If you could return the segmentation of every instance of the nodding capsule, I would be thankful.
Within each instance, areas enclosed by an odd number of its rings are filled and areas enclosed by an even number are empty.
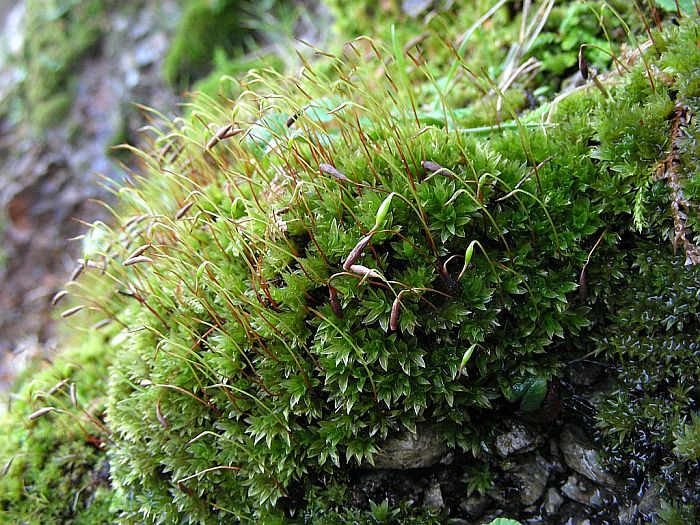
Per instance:
[[[374,232],[372,232],[364,237],[360,239],[356,245],[351,251],[343,264],[343,269],[347,271],[351,268],[360,256],[365,248],[369,243],[372,237]]]
[[[194,203],[195,202],[191,201],[179,209],[175,215],[175,220],[178,220],[182,218],[193,205]]]
[[[111,323],[112,321],[113,320],[107,318],[99,321],[95,323],[92,327],[93,330],[98,330]]]
[[[146,244],[139,247],[132,252],[127,258],[127,260],[130,259],[140,256],[151,246],[150,244]]]
[[[286,122],[286,126],[289,128],[290,127],[295,123],[298,118],[300,114],[298,113],[296,113],[291,116],[290,116]]]
[[[455,174],[451,171],[444,167],[438,163],[430,160],[421,161],[421,167],[426,170],[434,174],[440,174],[446,176],[450,178],[454,178]]]
[[[330,164],[322,163],[319,165],[319,169],[323,172],[339,180],[344,181],[350,181],[350,179],[336,168]]]
[[[47,393],[48,395],[52,395],[59,391],[60,389],[68,383],[69,379],[67,378],[60,381],[50,389]]]
[[[401,298],[400,294],[394,299],[391,310],[389,323],[389,327],[391,331],[396,331],[398,327],[398,321],[400,310],[401,302]]]
[[[167,429],[171,426],[170,425],[163,415],[161,411],[160,404],[160,400],[158,400],[156,404],[156,415],[159,422],[163,428]]]
[[[351,272],[361,276],[366,277],[372,278],[381,279],[381,275],[378,271],[374,270],[362,265],[352,265],[347,269]]]
[[[84,270],[84,266],[80,263],[73,271],[70,276],[69,281],[74,281],[78,279]]]
[[[41,417],[46,414],[55,410],[55,408],[53,407],[44,407],[37,410],[28,416],[28,420],[32,421]]]
[[[50,301],[51,306],[55,306],[61,301],[63,297],[64,297],[69,293],[65,290],[62,290],[58,292],[52,297],[51,302]]]
[[[151,263],[154,261],[150,258],[145,256],[138,256],[126,260],[121,264],[125,267],[126,267],[137,264],[146,263]]]
[[[589,77],[589,70],[587,62],[583,52],[584,48],[582,45],[579,50],[578,57],[578,64],[579,70],[584,80],[588,81]]]
[[[338,319],[342,319],[344,316],[343,311],[338,298],[336,289],[330,285],[328,285],[329,291],[331,309]]]
[[[85,306],[83,305],[79,305],[77,306],[64,311],[61,315],[62,318],[67,318],[75,314],[85,308]]]

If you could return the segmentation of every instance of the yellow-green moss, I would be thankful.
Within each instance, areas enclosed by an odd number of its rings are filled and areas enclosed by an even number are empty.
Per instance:
[[[109,467],[105,451],[109,441],[109,433],[104,427],[106,372],[111,360],[104,337],[94,333],[78,346],[61,353],[50,363],[37,361],[18,379],[19,391],[11,396],[10,409],[0,420],[0,512],[3,523],[41,525],[49,523],[68,523],[87,525],[111,523],[115,520],[114,508],[115,494],[111,489]],[[51,408],[46,414],[37,411]],[[71,391],[77,403],[73,405]]]

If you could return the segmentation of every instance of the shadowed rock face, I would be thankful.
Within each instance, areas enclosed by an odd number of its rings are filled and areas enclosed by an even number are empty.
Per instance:
[[[162,85],[159,68],[180,13],[177,2],[142,0],[104,11],[104,34],[73,72],[73,102],[67,116],[52,129],[35,129],[12,112],[0,118],[0,207],[5,213],[0,219],[0,244],[4,262],[0,263],[0,392],[8,386],[22,353],[47,353],[54,330],[49,311],[49,300],[69,277],[81,248],[79,242],[69,243],[67,239],[83,233],[84,227],[76,220],[91,221],[109,218],[106,209],[89,199],[111,200],[111,196],[100,184],[99,174],[111,179],[120,177],[118,168],[110,156],[109,148],[116,142],[137,139],[126,135],[124,130],[137,130],[145,121],[144,116],[131,102],[157,107],[175,107],[176,97]],[[29,38],[24,27],[25,2],[0,1],[1,39],[6,45],[0,47],[0,77],[6,79],[0,87],[2,97],[9,100],[22,77],[21,56],[24,41]]]

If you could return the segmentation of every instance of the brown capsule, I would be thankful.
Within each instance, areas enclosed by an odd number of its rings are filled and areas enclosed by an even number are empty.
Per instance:
[[[582,45],[579,50],[578,57],[578,64],[579,70],[584,80],[588,81],[589,77],[589,70],[587,62],[583,52],[584,48]]]
[[[42,408],[37,410],[31,414],[30,414],[28,418],[31,422],[32,421],[41,417],[50,412],[54,411],[56,409],[53,407],[44,407]]]
[[[322,172],[332,176],[337,179],[343,181],[350,181],[350,179],[345,175],[333,166],[329,164],[321,163],[319,166],[319,168]]]
[[[286,125],[288,128],[290,127],[295,123],[299,116],[299,113],[296,113],[287,119]]]
[[[178,211],[175,215],[175,220],[178,220],[182,218],[193,205],[194,203],[193,201],[186,204],[178,210]]]
[[[95,269],[104,270],[104,264],[95,261],[83,259],[77,259],[77,263],[83,266],[83,268],[90,268]]]
[[[156,415],[159,422],[163,428],[167,429],[171,426],[170,425],[165,418],[162,413],[160,406],[160,400],[158,400],[156,404]]]
[[[128,227],[134,224],[136,224],[140,222],[145,219],[148,215],[138,215],[131,217],[125,224],[124,222],[124,227]]]
[[[205,148],[207,151],[214,147],[219,141],[223,139],[226,134],[230,131],[234,124],[230,123],[219,128],[214,135],[208,142]]]
[[[8,473],[15,458],[15,456],[13,456],[9,458],[9,459],[5,464],[3,468],[2,472],[0,475],[0,477],[4,477]]]
[[[92,329],[94,330],[98,330],[111,323],[112,321],[113,320],[107,318],[99,321],[94,324],[93,323]]]
[[[189,496],[193,496],[194,495],[194,491],[186,486],[182,483],[178,482],[177,486],[181,491]]]
[[[48,395],[52,395],[59,391],[60,389],[68,383],[68,378],[67,378],[60,381],[50,389],[47,393]]]
[[[436,174],[440,174],[451,178],[455,177],[455,174],[441,165],[433,161],[427,160],[421,161],[421,167],[426,170],[432,173]]]
[[[344,316],[344,314],[338,298],[336,289],[328,284],[331,309],[338,319],[342,319]]]
[[[127,258],[127,260],[136,257],[140,256],[151,246],[150,244],[146,244],[139,247],[130,254]]]
[[[81,264],[79,264],[73,271],[70,276],[69,281],[73,281],[77,280],[82,273],[85,267]]]
[[[355,263],[369,243],[374,233],[374,231],[364,237],[360,239],[356,245],[351,251],[343,264],[343,269],[347,271]]]
[[[137,264],[146,263],[151,263],[154,261],[150,258],[145,256],[138,256],[126,260],[123,262],[123,266],[126,267]]]
[[[391,331],[396,331],[398,327],[398,320],[400,311],[401,303],[401,295],[399,294],[394,300],[392,306],[390,314],[389,327]]]
[[[78,305],[78,306],[65,310],[61,315],[62,318],[67,318],[75,314],[81,310],[84,309],[84,305]]]
[[[587,287],[585,267],[581,272],[579,279],[579,297],[582,302],[587,300],[588,294],[588,287]]]
[[[78,406],[77,396],[77,392],[75,383],[71,383],[69,389],[69,395],[71,402],[72,405],[77,408]]]
[[[222,140],[232,137],[244,131],[244,129],[234,128],[232,123],[223,126],[219,128],[215,134],[208,142],[205,148],[206,152],[210,150],[217,144]]]
[[[362,276],[372,278],[381,279],[381,275],[378,271],[374,270],[362,265],[353,265],[349,267],[349,271]]]
[[[61,301],[62,298],[66,296],[68,292],[66,290],[62,290],[58,292],[52,297],[50,305],[55,306]]]

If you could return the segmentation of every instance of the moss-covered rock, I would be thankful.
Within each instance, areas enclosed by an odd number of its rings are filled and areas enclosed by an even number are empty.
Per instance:
[[[97,43],[104,30],[104,14],[110,3],[99,0],[92,0],[84,2],[72,0],[58,0],[44,1],[28,0],[26,4],[25,23],[27,36],[23,52],[24,61],[20,66],[26,69],[26,74],[21,86],[21,95],[30,120],[38,128],[55,125],[70,107],[72,102],[71,79],[75,68],[84,55]]]
[[[597,353],[599,361],[615,366],[619,390],[600,404],[600,437],[620,462],[644,461],[643,479],[657,483],[666,502],[659,514],[669,522],[696,513],[691,495],[697,482],[696,403],[689,394],[699,379],[695,353],[697,232],[697,130],[700,24],[695,17],[667,30],[615,71],[530,112],[522,112],[522,97],[500,82],[527,60],[524,50],[494,75],[472,71],[462,55],[453,63],[411,54],[395,30],[388,45],[360,38],[322,68],[309,65],[294,79],[270,71],[248,75],[234,104],[202,98],[189,117],[166,123],[141,155],[147,176],[119,190],[121,201],[113,229],[95,223],[85,258],[105,274],[89,270],[77,295],[122,332],[110,342],[107,451],[112,485],[110,508],[125,523],[262,523],[436,522],[447,518],[430,511],[375,501],[367,508],[355,508],[343,488],[350,473],[379,459],[389,438],[427,426],[460,455],[480,458],[500,417],[507,413],[550,424],[557,416],[557,383],[567,360]],[[26,471],[61,485],[67,473],[46,459],[33,469],[13,470],[5,482],[16,485],[6,506],[21,516],[30,511],[17,489]],[[48,433],[46,437],[77,446],[71,452],[87,459],[80,478],[99,470],[100,460],[74,435]],[[483,492],[489,483],[488,464],[475,470],[464,491]],[[18,407],[38,426],[59,412]],[[457,79],[470,86],[455,94],[451,89]],[[504,54],[502,46],[484,47],[484,53]]]
[[[611,76],[600,91],[592,85],[552,107],[549,123],[543,124],[540,110],[491,130],[464,129],[455,115],[426,115],[415,103],[415,87],[432,81],[420,67],[410,72],[398,41],[388,50],[375,43],[373,59],[360,52],[335,61],[337,81],[307,67],[302,79],[262,76],[247,79],[262,97],[244,93],[233,107],[195,107],[192,121],[175,123],[154,143],[150,177],[124,194],[122,226],[102,249],[109,274],[128,297],[110,316],[130,329],[111,370],[109,421],[116,443],[109,451],[115,485],[130,519],[156,522],[282,520],[307,505],[308,495],[351,467],[373,462],[386,438],[425,423],[437,429],[449,446],[478,454],[493,411],[508,410],[515,400],[524,411],[537,411],[561,365],[560,354],[584,354],[598,332],[607,330],[612,312],[622,315],[611,282],[633,294],[623,267],[636,265],[637,254],[657,255],[672,268],[670,173],[656,170],[673,153],[675,104],[692,104],[692,62],[680,52],[695,43],[696,22],[686,22],[677,34],[667,33],[661,43],[624,77]],[[677,246],[692,257],[692,239],[688,233]],[[690,165],[685,181],[697,175]]]

